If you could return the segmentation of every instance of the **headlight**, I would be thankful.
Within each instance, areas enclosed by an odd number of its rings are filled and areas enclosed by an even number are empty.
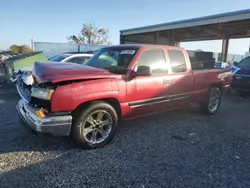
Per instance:
[[[50,100],[54,91],[55,90],[50,89],[40,88],[32,88],[31,91],[31,96],[34,97],[41,99],[48,100]]]
[[[26,75],[32,75],[32,74],[31,70],[30,72],[26,72]]]
[[[32,71],[24,71],[23,70],[22,75],[27,76],[32,75]]]

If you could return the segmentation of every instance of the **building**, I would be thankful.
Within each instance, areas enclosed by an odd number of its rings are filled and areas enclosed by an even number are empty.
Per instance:
[[[250,37],[250,8],[245,10],[237,11],[214,15],[197,18],[178,21],[135,28],[123,30],[120,31],[120,44],[134,43],[138,43],[175,45],[179,45],[180,42],[196,41],[209,40],[216,40],[220,39],[223,40],[222,47],[222,61],[226,61],[227,59],[229,40],[239,38],[246,38]]]

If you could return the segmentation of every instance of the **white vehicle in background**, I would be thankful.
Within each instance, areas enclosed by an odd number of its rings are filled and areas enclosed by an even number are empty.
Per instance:
[[[79,64],[83,64],[94,54],[86,53],[81,53],[77,52],[79,53],[66,53],[58,55],[49,59],[48,62],[48,63],[59,62],[67,62]],[[10,79],[13,83],[17,82],[18,79],[23,82],[24,86],[26,85],[27,86],[34,84],[33,83],[32,71],[33,67],[27,67],[19,70],[15,70]]]

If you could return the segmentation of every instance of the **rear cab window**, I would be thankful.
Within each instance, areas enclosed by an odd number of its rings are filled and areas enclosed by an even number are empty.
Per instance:
[[[183,52],[184,51],[173,49],[169,49],[168,52],[169,59],[170,61],[170,65],[173,73],[177,73],[186,72],[187,70],[187,68],[185,56]]]
[[[152,75],[157,74],[161,74],[168,73],[167,63],[166,62],[165,55],[162,49],[149,49],[145,51],[143,51],[138,60],[135,67],[134,71],[137,71],[137,68],[140,66],[147,66],[151,68],[151,73]]]

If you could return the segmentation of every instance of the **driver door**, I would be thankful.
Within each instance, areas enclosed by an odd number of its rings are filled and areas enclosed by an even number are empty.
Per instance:
[[[168,80],[170,80],[170,76],[168,74],[168,68],[166,60],[165,55],[162,49],[151,49],[142,51],[137,62],[136,63],[134,70],[136,73],[138,66],[146,66],[150,67],[151,71],[151,76],[137,76],[133,79],[127,83],[127,90],[128,112],[128,118],[132,117],[143,116],[148,114],[152,114],[167,109],[170,101],[170,94],[169,89]]]

